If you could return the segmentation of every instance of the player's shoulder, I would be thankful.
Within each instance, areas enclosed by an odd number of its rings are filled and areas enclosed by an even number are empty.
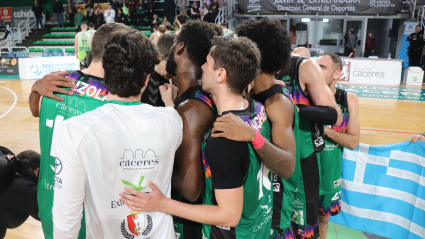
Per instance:
[[[356,101],[354,102],[358,102],[358,98],[356,94],[349,92],[347,92],[347,99],[350,104],[350,100],[352,102]]]
[[[182,127],[182,119],[180,115],[177,111],[177,110],[172,107],[155,107],[148,104],[143,104],[142,107],[146,110],[150,110],[148,111],[154,112],[160,117],[163,119],[166,118],[168,118],[172,120]]]

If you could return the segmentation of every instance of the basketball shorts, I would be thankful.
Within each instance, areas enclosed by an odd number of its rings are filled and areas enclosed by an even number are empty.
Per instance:
[[[85,59],[87,54],[87,51],[78,51],[78,57],[79,61],[81,61]]]
[[[284,229],[272,229],[272,233],[270,237],[270,239],[295,239],[295,236],[293,231],[292,226],[291,226],[287,228],[283,230]]]
[[[340,198],[340,191],[334,194],[320,195],[319,198],[319,212],[321,215],[330,216],[334,216],[340,213],[341,203]]]

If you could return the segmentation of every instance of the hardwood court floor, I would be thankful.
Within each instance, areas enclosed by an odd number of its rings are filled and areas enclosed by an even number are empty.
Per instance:
[[[402,142],[410,139],[412,134],[425,132],[425,102],[382,99],[359,98],[360,108],[360,115],[361,133],[360,142],[368,144],[388,144]],[[32,85],[35,81],[13,80],[6,80],[0,79],[0,145],[8,148],[17,154],[24,150],[31,149],[40,152],[39,143],[39,139],[38,118],[32,117],[29,108],[28,99]],[[8,239],[41,239],[43,236],[40,223],[31,218],[20,227],[8,231],[5,238]]]

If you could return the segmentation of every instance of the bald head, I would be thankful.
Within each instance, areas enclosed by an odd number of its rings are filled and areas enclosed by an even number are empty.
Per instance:
[[[293,52],[294,53],[304,58],[305,58],[309,59],[310,57],[310,53],[308,49],[304,47],[298,47],[294,49]]]

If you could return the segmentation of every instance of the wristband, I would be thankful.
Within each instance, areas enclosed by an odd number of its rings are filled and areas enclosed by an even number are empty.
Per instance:
[[[260,148],[264,145],[265,141],[265,139],[257,130],[255,136],[255,137],[253,141],[251,141],[252,144],[254,149],[256,149]]]

